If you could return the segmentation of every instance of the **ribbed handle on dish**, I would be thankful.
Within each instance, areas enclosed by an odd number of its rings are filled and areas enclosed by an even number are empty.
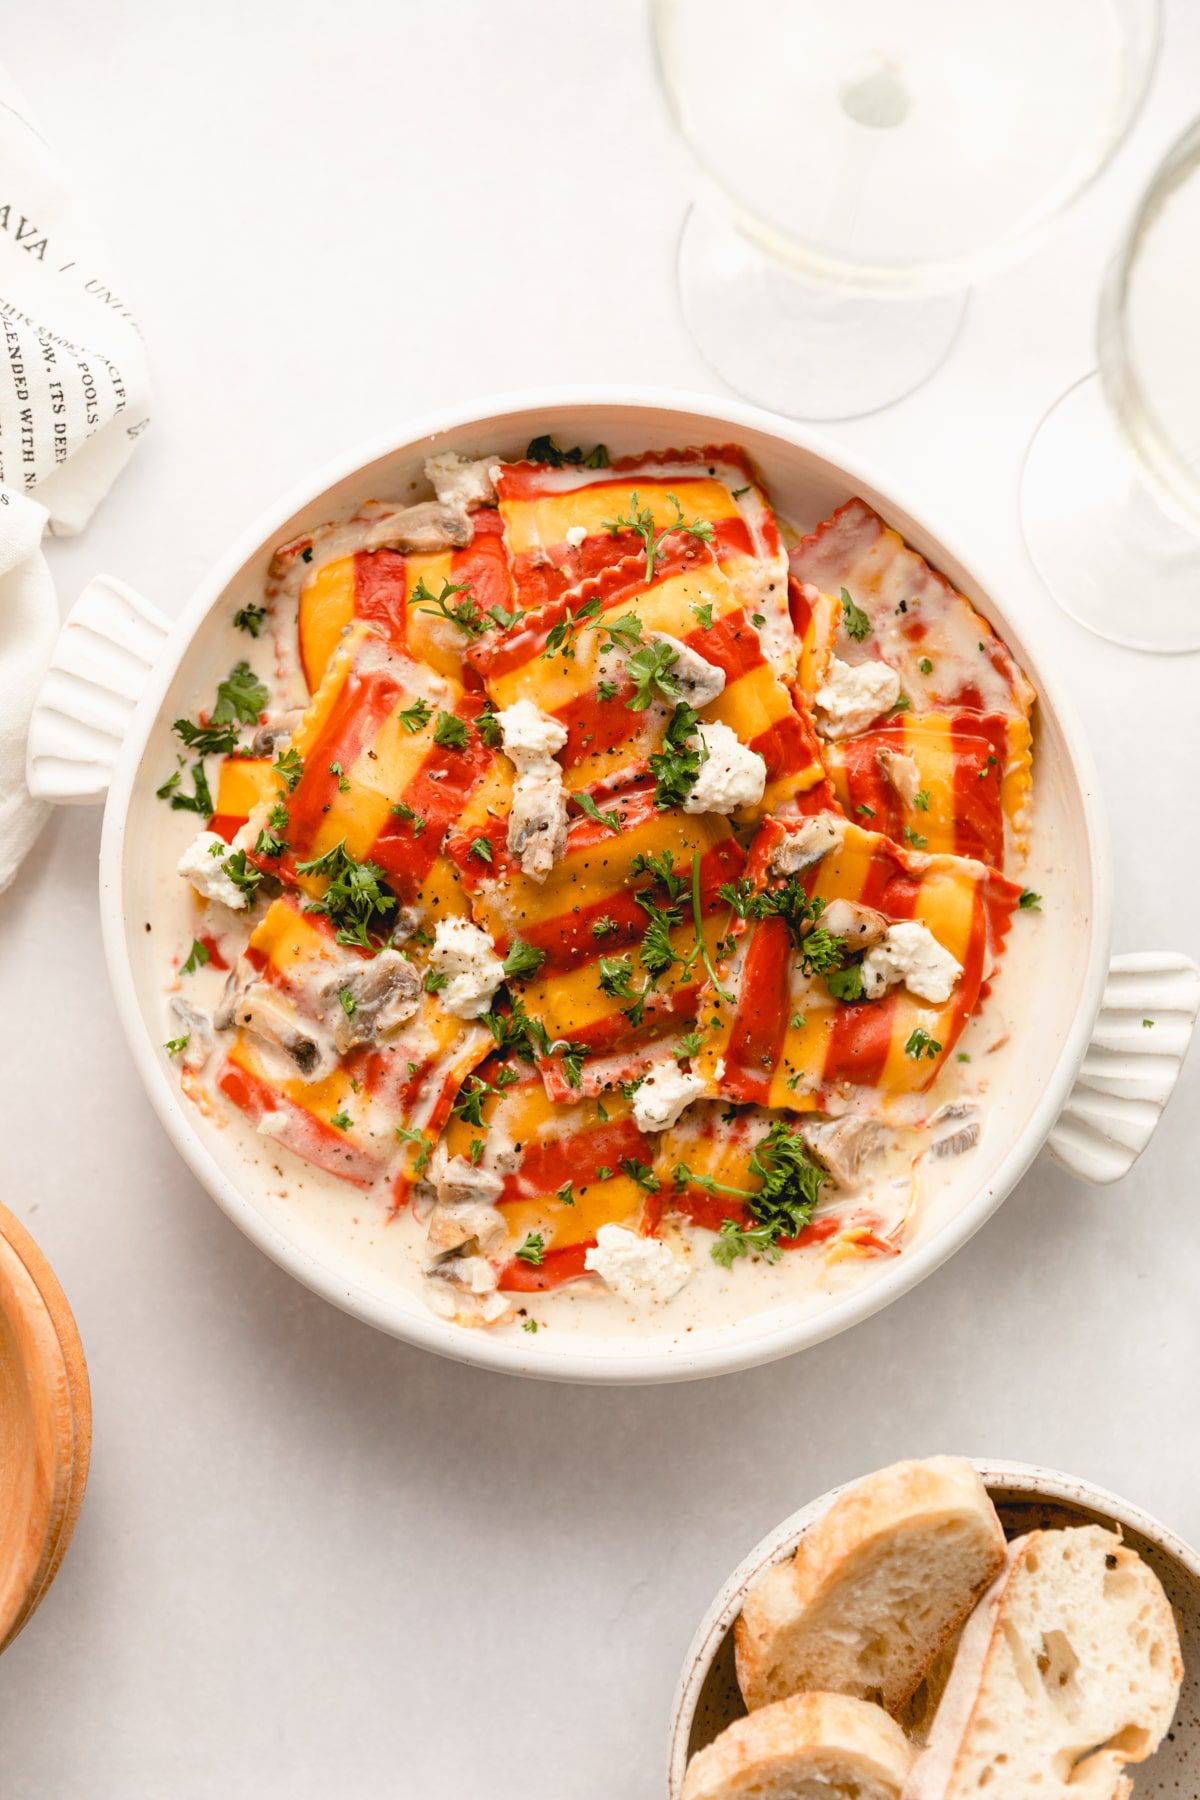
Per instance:
[[[1101,1009],[1077,1080],[1047,1141],[1052,1155],[1066,1170],[1092,1183],[1106,1184],[1122,1178],[1147,1146],[1175,1086],[1200,1006],[1200,969],[1186,957],[1174,953],[1142,952],[1112,958]]]
[[[101,801],[107,792],[114,763],[144,685],[169,632],[169,623],[157,610],[115,577],[100,575],[87,584],[65,620],[33,710],[27,750],[27,783],[34,797],[56,803]]]

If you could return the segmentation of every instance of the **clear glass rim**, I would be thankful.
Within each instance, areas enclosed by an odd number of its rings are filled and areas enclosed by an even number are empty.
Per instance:
[[[815,283],[867,295],[909,295],[949,291],[966,286],[1019,260],[1023,250],[1093,186],[1127,138],[1143,107],[1160,50],[1163,32],[1163,0],[1137,0],[1139,15],[1130,41],[1122,116],[1110,139],[1074,186],[1047,209],[988,247],[957,257],[910,266],[852,261],[785,237],[768,221],[751,212],[731,194],[687,133],[667,71],[666,39],[668,19],[677,11],[682,0],[650,0],[649,19],[656,83],[677,142],[682,146],[709,199],[735,221],[738,230],[773,260]]]
[[[1182,508],[1187,522],[1194,527],[1200,519],[1200,476],[1179,452],[1136,375],[1129,326],[1128,299],[1133,268],[1144,232],[1182,178],[1200,167],[1200,116],[1177,138],[1157,167],[1118,246],[1102,289],[1098,317],[1098,363],[1104,393],[1159,496],[1169,502],[1173,510]]]

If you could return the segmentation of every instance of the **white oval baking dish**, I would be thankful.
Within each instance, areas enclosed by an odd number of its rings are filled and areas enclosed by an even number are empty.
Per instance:
[[[117,580],[102,576],[87,587],[64,624],[30,729],[28,775],[32,792],[53,802],[106,801],[99,870],[103,939],[119,1015],[150,1101],[189,1167],[236,1224],[274,1260],[327,1299],[388,1332],[443,1354],[487,1367],[551,1378],[622,1383],[695,1378],[759,1364],[815,1343],[861,1320],[914,1286],[963,1244],[1004,1199],[1044,1145],[1074,1174],[1101,1183],[1123,1175],[1144,1148],[1174,1085],[1200,1000],[1200,970],[1180,956],[1150,952],[1108,960],[1113,871],[1091,757],[1053,675],[973,566],[872,474],[778,418],[747,407],[654,390],[619,392],[525,394],[416,421],[399,440],[343,461],[259,520],[205,579],[173,625]],[[203,691],[212,646],[231,610],[258,599],[273,546],[370,498],[409,491],[432,447],[519,455],[530,436],[547,430],[563,442],[604,441],[615,452],[735,439],[754,457],[783,516],[802,527],[814,523],[853,493],[861,494],[980,607],[1010,644],[1038,688],[1035,831],[1050,831],[1070,894],[1053,942],[1045,945],[1056,975],[1039,993],[1037,1022],[1014,1089],[998,1098],[968,1183],[921,1219],[903,1256],[866,1270],[860,1286],[815,1308],[783,1306],[687,1334],[628,1337],[567,1332],[492,1336],[443,1321],[340,1244],[249,1187],[230,1143],[181,1097],[162,1054],[160,977],[152,939],[142,928],[154,859],[144,853],[162,816],[153,792],[170,760],[169,723]]]
[[[972,1459],[984,1480],[1009,1540],[1035,1529],[1097,1524],[1117,1530],[1158,1576],[1175,1613],[1181,1644],[1185,1680],[1171,1731],[1154,1757],[1135,1773],[1138,1800],[1173,1800],[1194,1789],[1200,1762],[1200,1554],[1155,1519],[1121,1498],[1076,1478],[1037,1466],[1011,1462]],[[688,1648],[673,1704],[670,1730],[668,1800],[679,1800],[689,1759],[737,1718],[746,1715],[735,1671],[733,1628],[749,1587],[764,1569],[793,1555],[801,1537],[845,1489],[839,1486],[786,1519],[754,1547],[723,1584]]]

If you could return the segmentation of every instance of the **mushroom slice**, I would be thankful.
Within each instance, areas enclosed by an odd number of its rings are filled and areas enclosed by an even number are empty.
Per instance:
[[[368,960],[354,958],[326,979],[319,994],[322,1006],[333,1018],[334,1040],[339,1053],[385,1038],[413,1017],[420,1005],[421,977],[416,967],[398,952],[389,947]]]
[[[979,1141],[982,1129],[980,1116],[976,1108],[969,1105],[951,1103],[941,1108],[930,1120],[930,1129],[937,1132],[929,1147],[929,1153],[938,1159],[963,1154],[973,1148]]]
[[[441,1316],[461,1324],[474,1325],[493,1323],[509,1311],[509,1302],[497,1289],[497,1274],[483,1255],[452,1255],[427,1267],[425,1289],[430,1306]]]
[[[565,850],[567,830],[566,796],[558,765],[551,763],[549,768],[519,775],[514,786],[507,835],[508,849],[519,862],[523,872],[534,880],[543,882]]]
[[[726,678],[724,670],[710,662],[675,636],[662,631],[652,631],[647,634],[649,641],[666,644],[676,654],[668,672],[669,678],[679,690],[681,700],[698,710],[715,699],[725,690]]]
[[[843,1118],[801,1125],[800,1132],[803,1141],[824,1166],[835,1183],[841,1188],[852,1189],[860,1185],[865,1164],[881,1149],[888,1136],[886,1129],[878,1120],[858,1115],[848,1115]]]
[[[172,997],[170,1004],[172,1012],[184,1028],[187,1040],[179,1059],[183,1066],[194,1073],[204,1066],[215,1045],[212,1023],[207,1015],[182,996],[177,995]]]
[[[888,928],[889,920],[875,909],[839,897],[830,901],[820,915],[819,924],[832,935],[844,938],[851,952],[868,949],[882,939]]]
[[[769,867],[773,876],[786,877],[799,872],[817,862],[842,843],[842,834],[838,822],[828,815],[820,815],[806,821],[799,829],[792,831],[777,845],[771,856]]]
[[[883,774],[905,805],[911,808],[915,803],[920,786],[920,772],[917,764],[912,756],[902,752],[896,752],[885,746],[877,750],[877,762]]]
[[[334,1046],[314,1021],[307,1020],[276,991],[256,977],[243,983],[235,969],[212,1021],[218,1030],[240,1029],[281,1052],[305,1080],[319,1079],[330,1071],[335,1061]]]
[[[303,709],[295,708],[282,713],[259,728],[252,741],[251,748],[253,756],[261,758],[272,757],[281,749],[286,747],[303,717]]]

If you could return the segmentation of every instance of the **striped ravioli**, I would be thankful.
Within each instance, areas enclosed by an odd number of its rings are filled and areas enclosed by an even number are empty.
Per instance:
[[[859,498],[846,503],[794,547],[790,555],[792,621],[802,641],[811,641],[810,678],[823,674],[821,644],[828,644],[842,661],[854,663],[878,656],[898,671],[902,690],[914,711],[960,711],[964,709],[1028,718],[1035,698],[1032,687],[1001,640],[974,607]],[[830,644],[831,615],[827,606],[818,604],[819,595],[837,598],[844,587],[871,627],[861,640],[848,635],[839,616]]]
[[[693,1018],[704,975],[694,922],[691,880],[696,866],[704,942],[711,958],[728,927],[729,907],[717,897],[720,886],[740,876],[745,855],[723,816],[658,812],[650,788],[629,789],[611,802],[619,829],[579,816],[569,826],[565,853],[543,884],[525,877],[504,848],[502,818],[490,823],[493,861],[482,860],[469,849],[478,820],[469,807],[461,829],[447,840],[447,855],[457,864],[475,917],[490,932],[503,955],[518,938],[545,958],[522,992],[523,1005],[554,1043],[574,1045],[585,1057],[576,1078],[561,1051],[544,1061],[543,1073],[552,1098],[571,1101],[578,1085],[585,1094],[644,1069]],[[671,961],[654,982],[648,969],[645,935],[652,916],[639,895],[664,912]],[[678,892],[673,901],[655,873],[633,866],[639,858],[669,857]]]
[[[708,1029],[696,1067],[729,1099],[796,1111],[837,1110],[859,1090],[875,1090],[878,1110],[887,1112],[886,1099],[927,1090],[951,1051],[997,962],[1021,889],[984,865],[961,858],[908,853],[883,836],[850,823],[842,828],[841,843],[799,876],[808,896],[854,901],[879,911],[890,921],[919,920],[963,968],[947,1003],[934,1006],[898,985],[873,1002],[837,1002],[820,976],[805,976],[784,920],[774,915],[735,929],[736,948],[721,973],[725,997],[706,994],[701,1017]],[[759,829],[746,870],[756,890],[770,884],[771,858],[789,834],[783,824],[770,820]],[[925,1034],[929,1049],[916,1055],[906,1049],[915,1030]]]
[[[345,630],[357,620],[369,625],[392,644],[451,679],[462,681],[464,634],[457,626],[434,613],[417,593],[418,584],[436,598],[446,583],[468,587],[478,610],[485,614],[494,606],[510,609],[512,591],[501,535],[501,518],[496,508],[481,508],[470,515],[475,537],[466,547],[430,553],[405,553],[394,549],[362,550],[320,565],[301,588],[297,611],[301,666],[310,692],[315,692]]]
[[[408,1197],[418,1152],[396,1135],[399,1130],[424,1132],[435,1138],[443,1127],[462,1081],[492,1049],[492,1037],[484,1027],[453,1018],[424,994],[416,1015],[383,1043],[355,1048],[341,1055],[319,1079],[304,1080],[277,1046],[239,1028],[215,1078],[221,1092],[272,1138],[326,1172],[361,1188],[385,1187],[395,1206]],[[273,901],[249,938],[240,975],[255,973],[303,1036],[328,1037],[329,1026],[314,997],[324,980],[366,954],[336,943],[325,918],[304,912],[297,896],[285,895]]]
[[[523,462],[500,465],[496,486],[518,605],[528,610],[540,609],[629,554],[646,554],[642,538],[616,521],[632,518],[634,507],[650,509],[657,534],[675,522],[677,505],[686,525],[701,521],[712,527],[711,547],[748,611],[762,614],[768,653],[782,673],[790,673],[795,659],[787,609],[787,562],[777,522],[746,453],[734,445],[625,456],[602,468]],[[664,544],[695,544],[698,540],[674,531]]]
[[[824,760],[838,802],[850,818],[913,848],[974,858],[1001,870],[1024,852],[1023,822],[1031,785],[1030,728],[1025,718],[966,711],[957,713],[901,714],[851,740],[824,745]],[[889,775],[897,755],[909,758],[915,767],[915,794],[909,797],[900,778]]]
[[[659,747],[673,708],[660,699],[641,711],[629,706],[637,691],[625,668],[633,645],[605,630],[605,626],[636,619],[644,645],[656,631],[669,634],[725,673],[725,691],[698,712],[702,721],[721,721],[766,762],[767,782],[762,803],[734,814],[737,824],[753,823],[820,781],[822,773],[814,734],[766,656],[762,638],[749,616],[743,599],[710,547],[673,540],[656,562],[653,581],[645,582],[645,555],[627,555],[578,587],[567,589],[508,632],[476,644],[468,654],[497,710],[526,698],[557,719],[569,732],[560,758],[567,788],[593,793],[646,774],[648,756]]]
[[[508,1224],[508,1238],[493,1255],[503,1290],[543,1291],[585,1274],[584,1256],[603,1223],[618,1223],[637,1230],[643,1221],[646,1194],[627,1171],[644,1173],[647,1141],[631,1118],[630,1103],[619,1091],[594,1100],[574,1096],[565,1104],[552,1103],[537,1072],[528,1063],[494,1056],[481,1066],[464,1091],[464,1100],[479,1092],[478,1124],[460,1114],[451,1119],[443,1140],[447,1155],[470,1158],[472,1142],[484,1141],[477,1167],[502,1176],[504,1185],[496,1202]],[[522,1245],[529,1246],[525,1259],[516,1254]]]
[[[298,874],[297,865],[320,857],[341,843],[355,859],[375,863],[402,904],[418,904],[426,915],[464,913],[468,910],[453,868],[440,851],[444,836],[495,764],[494,753],[478,734],[477,723],[486,706],[483,694],[466,692],[461,684],[417,662],[360,623],[342,641],[291,743],[304,767],[294,792],[282,794],[288,813],[283,857],[256,859],[266,871],[315,894],[322,884],[318,876]],[[455,735],[466,738],[462,747],[436,742],[443,718],[455,721]]]

